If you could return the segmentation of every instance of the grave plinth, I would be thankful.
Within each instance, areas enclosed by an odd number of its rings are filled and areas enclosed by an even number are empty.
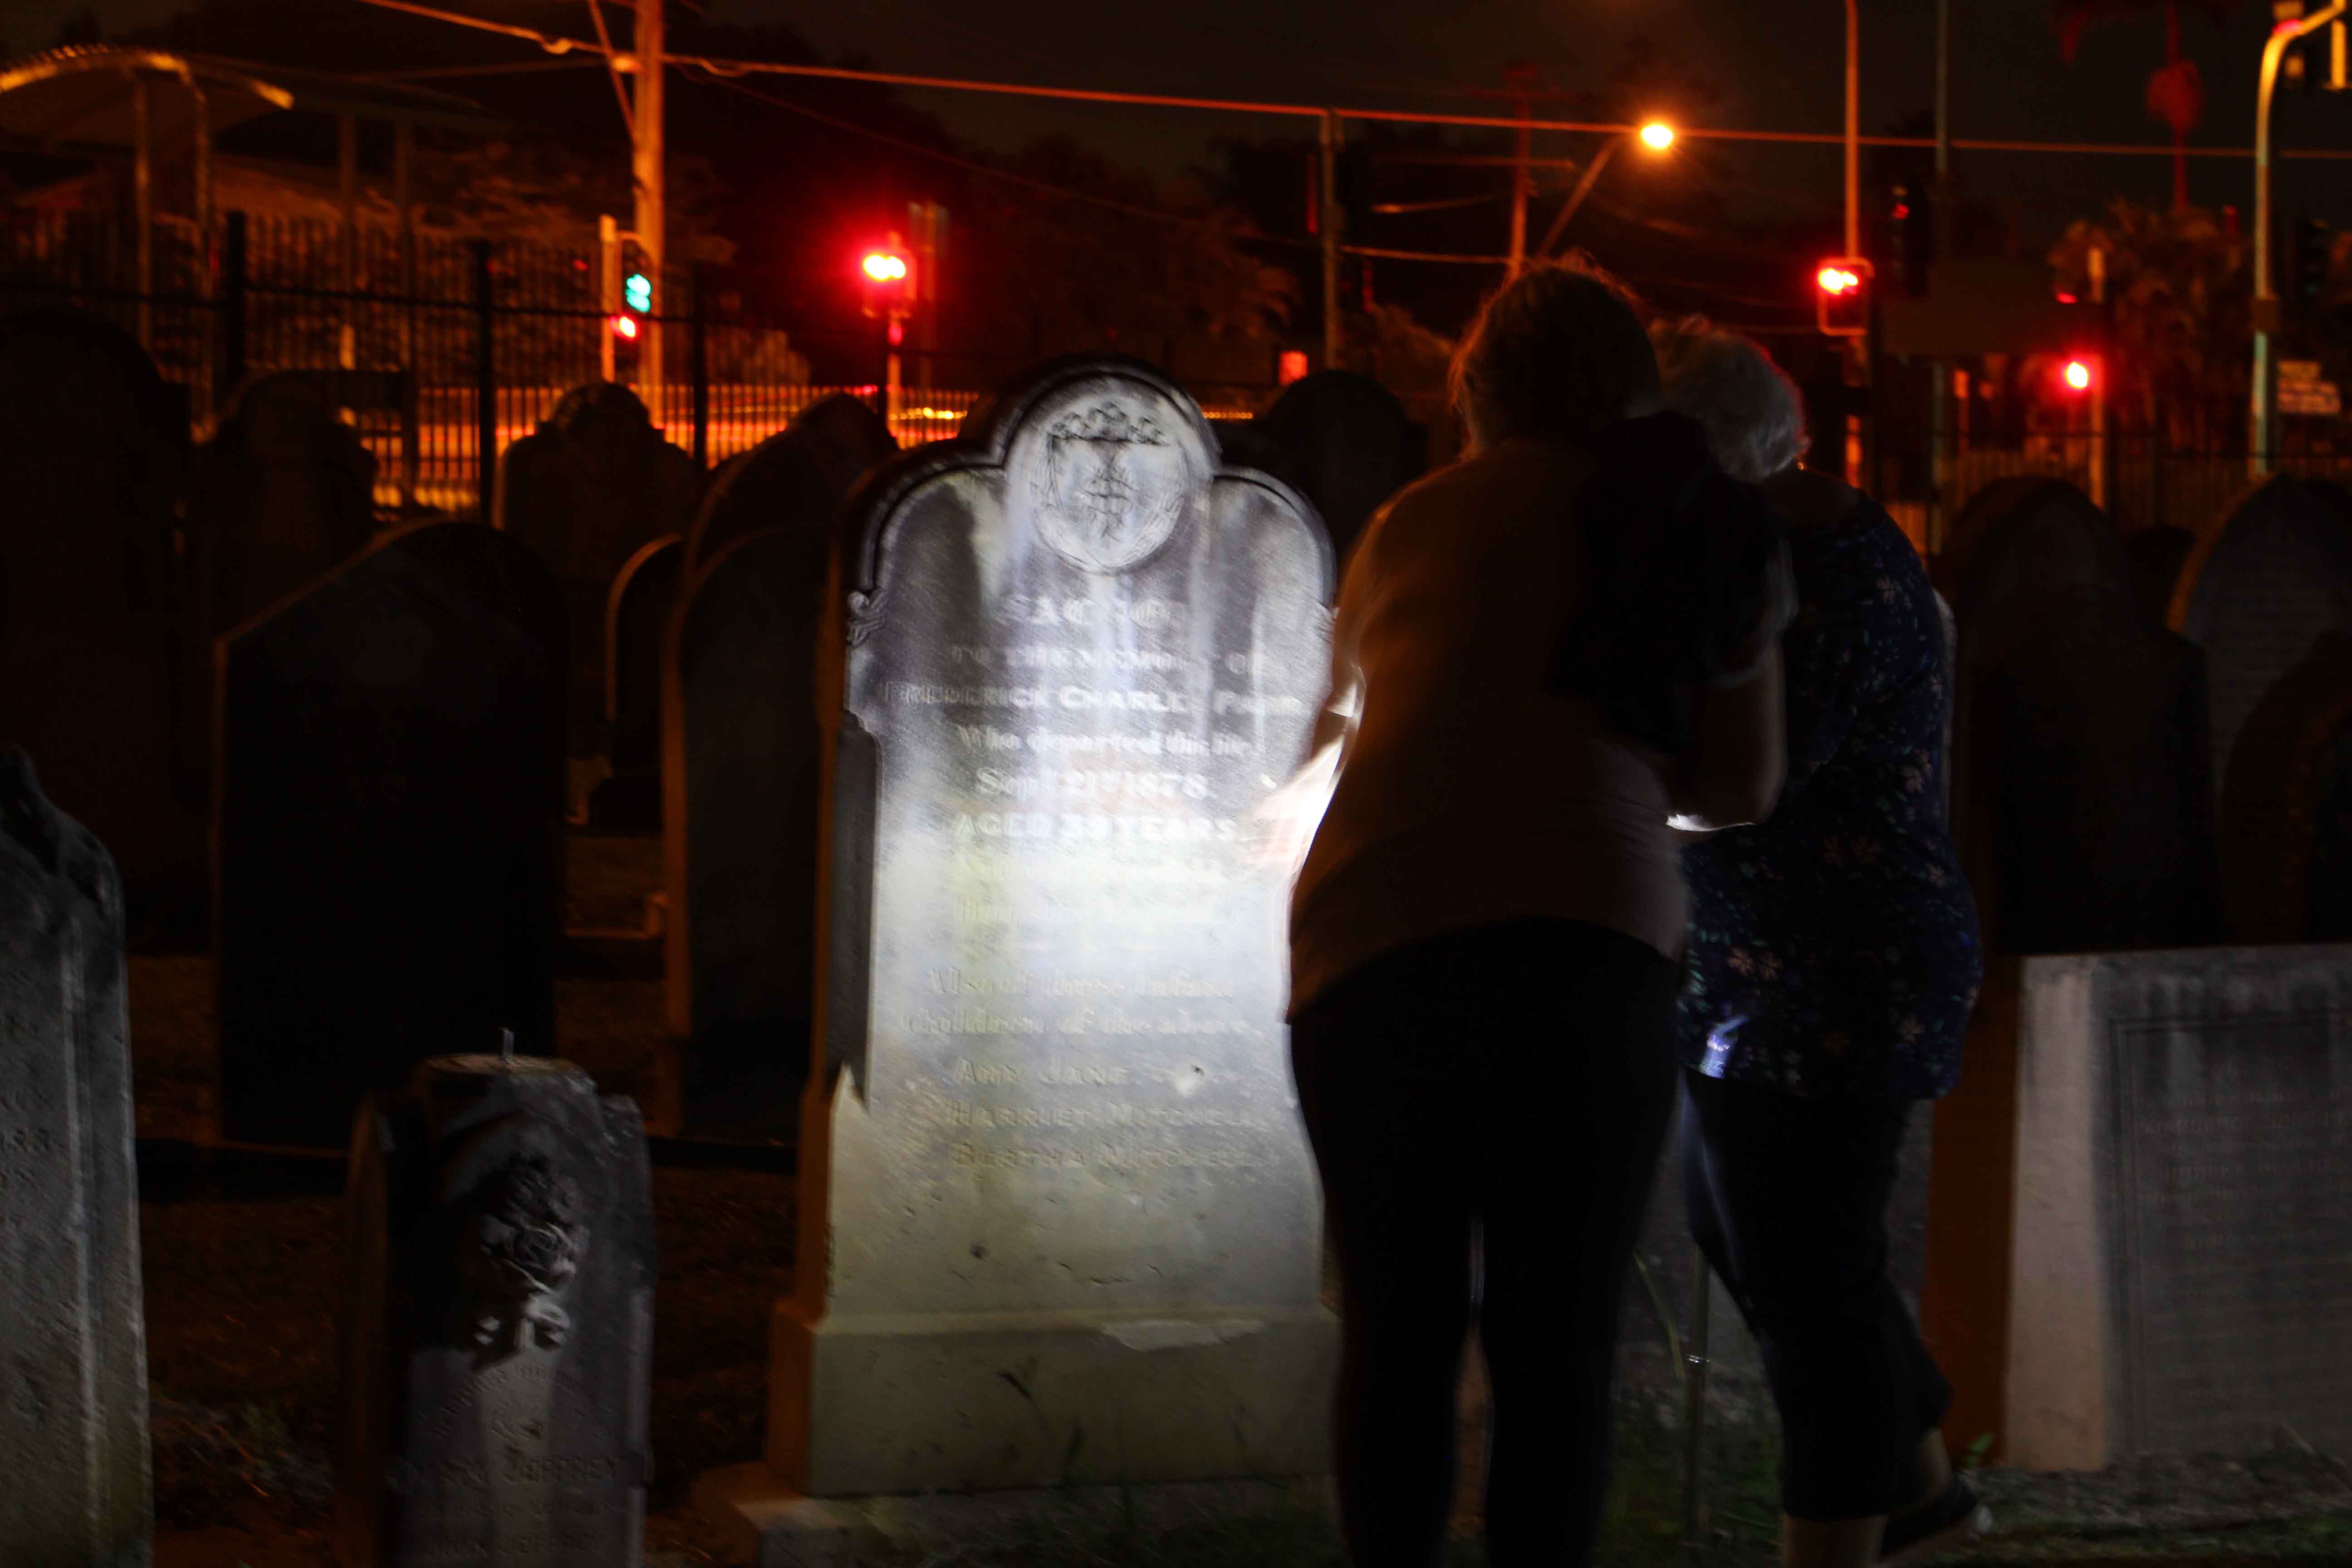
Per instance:
[[[1995,960],[1968,1045],[1968,1071],[1937,1112],[1923,1329],[1956,1390],[1944,1434],[1956,1452],[1990,1432],[2000,1462],[2032,1469],[2094,1469],[2139,1452],[2260,1452],[2284,1425],[2326,1453],[2352,1450],[2352,1357],[2340,1331],[2352,1316],[2352,946],[2315,945],[2160,951]]]
[[[814,1082],[803,1105],[798,1291],[776,1317],[768,1463],[783,1485],[813,1496],[1287,1475],[1324,1469],[1336,1322],[1318,1301],[1319,1201],[1286,1066],[1284,921],[1288,868],[1252,850],[1252,813],[1298,763],[1327,683],[1331,550],[1306,503],[1264,475],[1223,469],[1198,409],[1159,374],[1128,361],[1051,363],[996,399],[971,434],[906,456],[861,489],[862,536],[838,564],[830,605],[824,926]]]
[[[105,848],[43,797],[23,752],[0,751],[0,1563],[44,1568],[144,1568],[150,1560],[151,1473],[121,884]]]
[[[588,1075],[570,1063],[541,1058],[469,1054],[428,1059],[407,1094],[370,1102],[355,1127],[347,1201],[350,1263],[343,1340],[338,1521],[344,1562],[352,1568],[635,1568],[642,1561],[655,1269],[648,1169],[640,1116],[625,1098],[599,1098]]]

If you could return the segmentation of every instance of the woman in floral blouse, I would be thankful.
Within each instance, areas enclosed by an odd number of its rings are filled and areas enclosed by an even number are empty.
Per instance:
[[[1683,854],[1692,908],[1678,1026],[1688,1097],[1684,1163],[1693,1233],[1738,1301],[1760,1348],[1785,1434],[1783,1561],[1791,1568],[1910,1563],[1981,1533],[1990,1518],[1949,1466],[1937,1428],[1950,1394],[1885,1272],[1885,1213],[1910,1105],[1950,1089],[1981,972],[1975,909],[1948,837],[1944,729],[1951,674],[1936,597],[1912,546],[1878,504],[1833,479],[1794,467],[1806,444],[1798,391],[1755,343],[1695,319],[1654,327],[1667,405],[1698,419],[1728,473],[1766,484],[1786,523],[1800,607],[1785,638],[1788,781],[1769,821],[1692,837]]]

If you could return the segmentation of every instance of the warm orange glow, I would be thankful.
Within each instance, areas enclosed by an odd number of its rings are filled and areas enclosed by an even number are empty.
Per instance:
[[[1861,279],[1857,273],[1850,269],[1834,266],[1823,266],[1817,275],[1818,285],[1824,292],[1833,295],[1843,294],[1860,288]]]
[[[2064,366],[2063,374],[2065,384],[2071,388],[2078,392],[2089,389],[2092,380],[2091,368],[2082,360],[2072,360]]]
[[[908,271],[906,260],[902,257],[886,252],[877,252],[866,255],[863,261],[863,270],[868,278],[877,282],[895,282],[904,279]]]
[[[1672,127],[1662,121],[1652,121],[1643,126],[1639,134],[1643,143],[1654,151],[1664,151],[1672,146],[1675,139],[1675,132]]]

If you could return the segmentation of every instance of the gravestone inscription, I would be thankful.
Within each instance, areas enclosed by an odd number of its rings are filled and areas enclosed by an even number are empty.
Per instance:
[[[1317,1191],[1286,1065],[1283,936],[1286,868],[1251,848],[1252,815],[1299,762],[1326,685],[1333,558],[1317,519],[1297,493],[1260,474],[1220,468],[1207,422],[1167,378],[1131,361],[1055,361],[994,398],[966,435],[915,451],[868,481],[869,506],[831,603],[827,871],[819,1081],[807,1095],[801,1146],[801,1256],[826,1258],[779,1314],[768,1454],[783,1484],[812,1495],[1302,1473],[1324,1467],[1334,1322],[1319,1302]]]
[[[683,578],[685,541],[676,533],[643,545],[616,575],[608,595],[604,619],[605,674],[605,718],[609,730],[611,774],[597,784],[589,801],[590,826],[603,832],[647,834],[660,831],[662,811],[660,777],[661,668],[663,643]]]
[[[668,653],[664,793],[668,804],[667,940],[672,1026],[671,1087],[682,1130],[690,1133],[788,1139],[797,1126],[813,1011],[821,742],[814,692],[830,513],[776,515],[776,525],[734,539],[696,578],[673,626]]]
[[[530,1053],[552,1048],[552,969],[561,897],[559,849],[562,799],[561,604],[543,570],[512,537],[477,524],[450,522],[400,533],[223,644],[220,707],[222,774],[216,804],[216,967],[224,1130],[238,1141],[337,1147],[363,1093],[397,1088],[435,1042],[515,1029]]]
[[[2272,684],[2304,660],[2325,631],[2352,629],[2352,522],[2320,488],[2289,476],[2278,476],[2250,495],[2182,570],[2173,605],[2173,626],[2206,652],[2213,774],[2217,793],[2224,782],[2231,754],[2243,723]]]
[[[522,541],[552,570],[562,590],[568,627],[567,727],[573,754],[600,755],[609,741],[604,709],[604,674],[610,652],[605,643],[607,596],[616,575],[635,552],[657,537],[684,531],[693,515],[702,479],[690,456],[665,439],[635,394],[623,385],[598,382],[569,391],[534,433],[514,443],[501,458],[499,524]]]
[[[110,323],[68,311],[33,311],[0,320],[0,744],[22,746],[38,759],[48,795],[108,846],[125,887],[131,940],[141,947],[201,948],[205,916],[202,735],[189,694],[190,670],[209,671],[187,635],[185,589],[173,546],[174,507],[186,465],[187,410],[136,342]]]
[[[0,1337],[8,1373],[0,1394],[0,1563],[37,1568],[145,1568],[151,1523],[150,1452],[121,885],[105,848],[43,797],[24,752],[0,752]]]
[[[548,1058],[478,1053],[426,1060],[407,1093],[370,1102],[354,1133],[347,1197],[350,1296],[344,1303],[338,1510],[345,1562],[360,1568],[636,1568],[642,1563],[655,1264],[646,1150],[638,1110],[625,1098],[600,1098],[584,1070]]]

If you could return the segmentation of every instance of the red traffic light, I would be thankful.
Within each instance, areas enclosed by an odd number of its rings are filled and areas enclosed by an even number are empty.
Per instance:
[[[2063,382],[2071,390],[2078,393],[2086,391],[2093,385],[2094,376],[2092,365],[2083,359],[2070,359],[2064,365],[2061,373]]]
[[[866,278],[877,283],[901,283],[908,276],[908,268],[904,257],[889,252],[873,252],[863,258],[862,268]]]
[[[635,341],[639,335],[639,326],[635,316],[621,312],[609,318],[609,327],[614,337],[626,341]]]
[[[1832,258],[1820,264],[1815,275],[1818,330],[1826,335],[1857,337],[1867,335],[1870,319],[1869,285],[1874,271],[1868,259],[1854,258]]]
[[[893,234],[886,246],[866,252],[860,259],[858,269],[865,313],[870,317],[887,317],[894,320],[908,312],[914,299],[914,263],[909,255],[898,247],[898,237]]]
[[[1860,289],[1862,279],[1859,274],[1849,268],[1835,265],[1824,265],[1817,275],[1817,283],[1822,291],[1832,296],[1844,294]]]

